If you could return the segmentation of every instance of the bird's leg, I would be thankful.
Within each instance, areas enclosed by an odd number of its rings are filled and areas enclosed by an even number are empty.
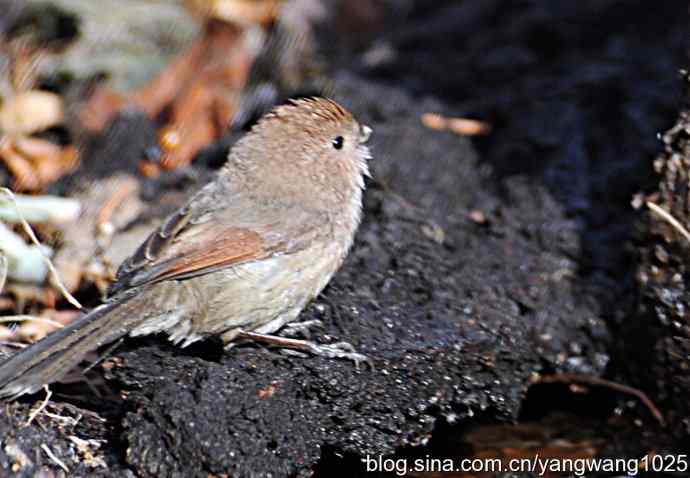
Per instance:
[[[370,363],[370,359],[366,356],[357,352],[351,344],[344,342],[340,342],[322,345],[310,341],[271,335],[261,334],[253,332],[247,332],[241,330],[237,333],[236,338],[277,346],[283,348],[305,352],[318,356],[333,359],[342,359],[351,360],[355,363],[355,367],[358,368],[360,363]]]

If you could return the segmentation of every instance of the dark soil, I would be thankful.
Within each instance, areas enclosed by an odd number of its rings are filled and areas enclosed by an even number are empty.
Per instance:
[[[688,305],[687,282],[689,247],[688,239],[678,232],[666,219],[650,212],[646,216],[645,228],[640,232],[639,241],[640,262],[638,276],[642,297],[638,321],[625,336],[628,350],[644,351],[645,361],[633,361],[631,365],[639,382],[647,385],[659,399],[668,404],[669,418],[674,430],[686,443],[690,443],[690,404],[687,399],[690,388],[690,323],[687,316]],[[655,166],[661,177],[659,189],[650,194],[647,199],[663,207],[684,225],[690,223],[688,187],[690,176],[690,144],[688,140],[689,122],[687,109],[681,113],[676,124],[664,136],[665,152],[658,157]]]
[[[31,477],[41,465],[56,468],[39,446],[46,442],[77,476],[263,476],[355,474],[363,470],[359,460],[367,454],[459,453],[454,443],[478,425],[541,420],[554,411],[571,413],[566,427],[578,428],[586,419],[602,424],[600,453],[630,457],[683,445],[661,430],[642,404],[611,390],[591,389],[587,396],[574,399],[566,386],[542,385],[527,390],[536,374],[574,373],[604,376],[655,391],[654,381],[631,356],[656,353],[646,326],[657,323],[639,316],[633,235],[640,216],[629,204],[634,193],[655,188],[652,159],[660,147],[655,135],[672,124],[681,101],[678,69],[687,62],[687,3],[677,0],[656,3],[654,16],[644,1],[522,2],[461,2],[415,1],[394,32],[379,35],[370,43],[394,52],[376,59],[341,46],[331,60],[336,96],[372,128],[373,176],[365,196],[365,219],[347,261],[322,296],[301,315],[302,320],[319,319],[325,324],[311,335],[317,342],[348,341],[372,359],[372,367],[311,357],[297,357],[247,344],[225,353],[214,340],[180,351],[159,338],[125,342],[106,378],[127,399],[80,402],[80,406],[101,413],[106,423],[86,414],[75,426],[40,416],[32,427],[23,427],[31,400],[8,405],[0,420],[0,469],[6,473],[17,459],[8,455],[7,444],[15,443],[35,464],[21,470]],[[484,119],[493,125],[491,135],[475,141],[425,128],[419,119],[426,111]],[[106,133],[90,151],[94,158],[151,147],[149,133],[125,137]],[[72,435],[109,440],[99,451],[110,468],[90,471],[66,437]],[[662,413],[689,417],[690,412],[681,395],[663,404]],[[116,127],[144,131],[140,118],[121,117]],[[658,360],[655,375],[669,373]]]

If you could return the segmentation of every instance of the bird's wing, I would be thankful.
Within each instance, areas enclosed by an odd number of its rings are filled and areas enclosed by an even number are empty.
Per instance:
[[[291,253],[306,247],[319,232],[313,221],[306,221],[298,214],[276,213],[274,207],[261,210],[261,206],[237,196],[232,205],[212,214],[193,201],[167,218],[119,268],[115,282],[108,291],[111,296],[126,289],[169,279],[184,279],[208,273],[250,261],[259,260],[276,254]]]

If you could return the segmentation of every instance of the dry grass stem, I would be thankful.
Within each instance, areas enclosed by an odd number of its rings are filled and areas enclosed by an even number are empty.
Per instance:
[[[49,402],[52,395],[52,391],[45,384],[44,389],[46,392],[46,397],[37,409],[33,412],[30,415],[25,426],[29,426],[32,422],[45,408]]]
[[[67,473],[69,473],[69,469],[62,461],[57,458],[46,444],[42,444],[41,447],[48,457],[61,468]]]
[[[666,221],[674,228],[690,243],[690,232],[675,218],[668,212],[662,208],[658,205],[650,201],[647,201],[646,204],[649,209],[660,217]]]

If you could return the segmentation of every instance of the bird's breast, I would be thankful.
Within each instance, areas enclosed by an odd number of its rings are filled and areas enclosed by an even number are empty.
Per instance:
[[[211,281],[208,311],[208,324],[214,334],[218,328],[238,327],[255,328],[271,321],[282,315],[297,315],[308,302],[319,294],[328,283],[342,261],[342,249],[339,244],[318,244],[290,254],[280,254],[264,259],[250,262],[204,276],[203,280]]]

